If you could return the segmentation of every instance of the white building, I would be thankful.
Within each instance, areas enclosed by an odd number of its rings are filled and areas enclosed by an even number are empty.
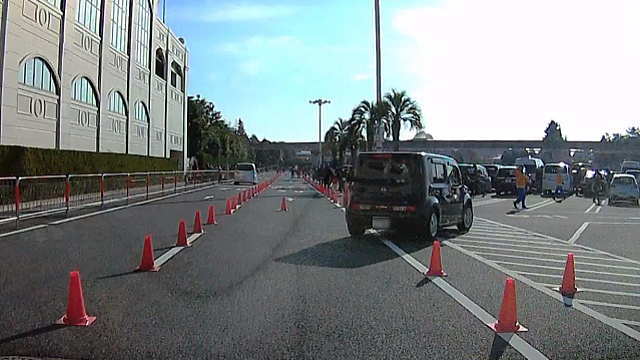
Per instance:
[[[186,159],[186,83],[188,66],[188,53],[183,40],[176,37],[158,17],[156,10],[159,0],[1,0],[0,47],[4,55],[0,60],[0,144],[82,151],[120,153]]]

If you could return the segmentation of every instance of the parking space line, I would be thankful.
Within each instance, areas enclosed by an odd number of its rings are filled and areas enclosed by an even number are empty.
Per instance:
[[[563,264],[567,261],[563,259],[555,259],[541,258],[521,256],[514,255],[500,254],[485,252],[475,252],[476,254],[486,256],[506,257],[527,260],[550,262],[561,263]],[[580,264],[586,266],[592,266],[614,268],[619,269],[623,269],[636,271],[640,271],[640,268],[623,266],[606,264],[594,263],[580,261]],[[490,259],[489,259],[491,261],[495,261]]]
[[[586,278],[576,277],[576,281],[582,281],[602,283],[634,287],[640,287],[640,284],[634,283],[619,282],[606,280]],[[559,278],[563,278],[563,275],[544,274],[529,272],[525,272],[517,271],[515,272],[522,275],[539,276],[544,277]]]
[[[527,245],[517,244],[509,244],[505,242],[482,241],[478,240],[467,240],[462,238],[458,238],[454,240],[456,243],[461,242],[466,242],[484,244],[495,245],[499,245],[520,248],[540,249],[547,250],[553,250],[564,251],[566,256],[566,252],[578,252],[593,253],[592,251],[586,250],[577,250],[569,248],[570,249],[565,249],[557,247],[552,248],[548,247]],[[461,246],[467,246],[466,244]]]
[[[496,320],[493,316],[443,279],[438,277],[430,277],[431,282],[466,309],[479,320],[485,324],[490,324],[495,322]],[[497,333],[496,335],[500,337],[512,347],[527,359],[548,359],[547,357],[520,337],[514,333]],[[426,273],[427,268],[392,242],[388,240],[382,239],[383,243],[398,255],[415,269],[422,274]]]
[[[583,304],[593,305],[600,306],[610,307],[623,309],[636,310],[640,310],[640,306],[627,305],[623,304],[618,304],[603,302],[587,300],[575,300],[573,301],[578,301]]]
[[[520,237],[501,237],[495,236],[489,240],[492,240],[502,242],[528,243],[535,244],[543,244],[558,247],[562,245],[551,242],[544,240],[540,241],[520,240]],[[456,239],[456,240],[469,238],[474,239],[478,239],[487,240],[487,236],[483,234],[468,233],[464,235]]]
[[[639,321],[635,321],[619,319],[612,318],[612,320],[615,320],[627,325],[640,326],[640,322]]]
[[[463,245],[459,245],[470,248],[487,249],[487,250],[502,251],[506,251],[522,253],[526,253],[540,255],[553,256],[557,256],[562,258],[566,258],[567,254],[566,252],[560,254],[554,253],[543,252],[526,250],[516,249],[505,249],[493,247],[472,245]],[[593,257],[589,256],[577,255],[576,258],[583,259],[601,260],[610,261],[622,261],[624,260],[611,259],[599,257]]]
[[[612,295],[627,296],[636,297],[640,297],[640,294],[636,293],[623,292],[617,291],[613,291],[596,289],[586,288],[580,287],[580,292],[589,292],[607,294]],[[541,283],[541,285],[551,288],[557,288],[559,284],[551,284]]]
[[[594,202],[584,213],[586,214],[590,212],[596,205]]]
[[[504,231],[491,230],[477,229],[473,228],[469,231],[471,232],[475,232],[492,234],[492,235],[513,236],[519,235],[522,236],[529,236],[527,233],[523,232],[519,232],[507,229],[504,229]],[[498,229],[501,230],[503,229]]]
[[[528,208],[524,210],[521,211],[525,212],[529,212],[545,207],[555,203],[555,201],[550,199],[548,200],[543,201],[540,203],[535,205]]]
[[[493,268],[535,289],[564,304],[564,297],[559,293],[547,288],[528,278],[519,274],[518,272],[512,271],[500,265],[494,263],[449,241],[445,241],[446,245],[453,249]],[[640,333],[634,329],[627,326],[618,320],[613,319],[576,301],[571,308],[574,310],[579,311],[615,329],[620,331],[635,340],[640,341]]]
[[[561,272],[565,269],[562,267],[557,267],[540,265],[509,262],[497,261],[493,262],[504,265],[508,265],[528,267],[532,267],[545,269],[556,270]],[[606,275],[615,276],[629,277],[634,278],[640,278],[640,275],[629,274],[625,274],[606,272],[601,271],[587,270],[580,268],[576,269],[576,273],[586,273]]]
[[[590,224],[589,222],[586,222],[582,224],[582,225],[571,237],[568,241],[569,244],[575,244],[575,243]]]
[[[599,214],[603,207],[604,206],[598,206],[595,211],[595,214]],[[603,204],[601,205],[604,205],[604,201]]]
[[[161,266],[179,253],[183,250],[189,247],[173,247],[155,260],[155,264],[158,268]],[[198,240],[204,233],[195,233],[187,238],[187,243],[191,244]]]

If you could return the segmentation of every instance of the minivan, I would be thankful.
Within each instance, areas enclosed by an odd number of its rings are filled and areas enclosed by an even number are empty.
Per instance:
[[[258,180],[256,167],[254,163],[238,163],[236,166],[234,184],[245,183],[250,183],[254,185],[257,184]]]
[[[556,189],[556,182],[558,174],[562,177],[563,183],[562,187],[565,194],[571,193],[573,185],[572,182],[572,177],[569,165],[562,163],[558,163],[554,164],[549,164],[545,165],[543,172],[542,189],[542,194],[553,194]]]
[[[347,228],[352,237],[362,236],[366,230],[373,227],[374,220],[388,223],[392,229],[415,231],[419,234],[423,233],[427,239],[434,239],[441,228],[447,226],[457,226],[461,232],[468,232],[473,222],[473,213],[472,200],[468,188],[463,184],[460,170],[456,161],[452,158],[442,155],[408,152],[392,152],[376,153],[367,152],[359,154],[355,166],[353,176],[349,178],[351,185],[351,195],[348,207],[345,212]]]

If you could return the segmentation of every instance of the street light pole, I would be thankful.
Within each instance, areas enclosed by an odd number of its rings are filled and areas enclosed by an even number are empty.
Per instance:
[[[382,102],[381,57],[381,47],[380,4],[380,0],[374,0],[375,18],[375,36],[376,58],[376,101],[378,107]],[[382,151],[383,133],[382,122],[378,118],[378,126],[377,126],[374,138],[374,145],[377,151]]]
[[[318,99],[316,100],[310,100],[309,103],[318,105],[318,142],[320,166],[324,163],[322,147],[322,105],[326,104],[330,104],[331,102],[330,100]]]

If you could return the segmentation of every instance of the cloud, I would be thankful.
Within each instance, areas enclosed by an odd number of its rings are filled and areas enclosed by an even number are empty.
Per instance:
[[[372,77],[370,74],[362,73],[358,73],[353,76],[353,80],[358,81],[363,81],[372,79]]]
[[[297,38],[290,36],[282,36],[268,37],[260,35],[256,35],[237,42],[230,42],[224,43],[217,47],[216,50],[223,53],[238,55],[240,54],[257,53],[263,53],[264,50],[274,50],[302,44]]]
[[[246,75],[254,76],[257,75],[263,71],[266,65],[261,61],[257,59],[251,59],[246,61],[241,62],[238,66],[240,72]]]
[[[196,8],[176,8],[175,11],[177,17],[204,22],[216,23],[223,22],[240,22],[265,20],[293,15],[298,11],[297,7],[282,5],[270,5],[243,3],[237,4],[228,4],[220,6],[209,3],[200,6]]]
[[[559,121],[569,139],[599,139],[602,133],[636,124],[640,116],[637,100],[640,78],[640,43],[635,38],[640,31],[640,23],[631,15],[640,13],[640,1],[623,0],[607,3],[591,0],[541,0],[533,2],[522,0],[442,0],[437,7],[420,7],[402,10],[394,14],[393,28],[408,44],[395,53],[403,57],[400,70],[416,78],[410,93],[422,104],[428,133],[433,133],[435,137],[499,139],[509,138],[540,139],[547,122],[551,119]]]

